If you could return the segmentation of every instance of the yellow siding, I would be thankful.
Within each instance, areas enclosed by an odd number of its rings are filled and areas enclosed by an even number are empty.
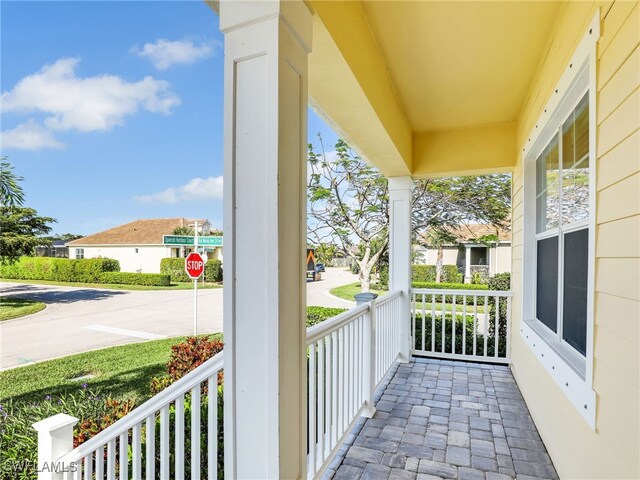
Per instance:
[[[638,2],[616,2],[568,2],[562,7],[520,116],[518,134],[518,145],[521,150],[596,10],[600,8],[602,22],[597,54],[597,146],[596,281],[593,382],[597,397],[596,432],[592,432],[552,379],[522,341],[518,333],[521,319],[522,289],[522,161],[518,162],[514,174],[513,223],[513,287],[514,293],[512,355],[514,373],[540,432],[561,478],[640,478],[640,421],[639,414],[640,340],[640,22]]]

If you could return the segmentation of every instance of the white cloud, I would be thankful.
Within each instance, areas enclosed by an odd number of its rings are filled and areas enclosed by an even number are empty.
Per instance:
[[[146,43],[142,48],[134,47],[130,50],[135,54],[141,57],[148,58],[157,69],[163,70],[175,65],[183,64],[192,64],[196,62],[210,57],[215,53],[214,46],[218,48],[218,44],[208,43],[203,43],[197,44],[190,40],[182,40],[172,41],[164,39],[159,39],[155,42],[151,43]]]
[[[46,148],[61,148],[65,146],[53,137],[52,132],[48,130],[33,120],[30,120],[25,123],[23,123],[10,130],[1,131],[0,144],[2,148],[22,150],[38,150]]]
[[[171,187],[159,192],[152,194],[135,196],[134,199],[139,202],[146,203],[167,203],[171,204],[189,200],[206,199],[218,199],[222,198],[223,188],[223,176],[218,177],[194,178],[185,184],[177,187]]]
[[[1,111],[25,114],[40,112],[46,114],[45,124],[48,129],[61,131],[74,130],[82,132],[108,130],[118,125],[122,125],[126,116],[134,114],[141,109],[166,115],[170,114],[173,108],[181,104],[181,99],[171,92],[169,83],[149,76],[137,82],[128,82],[114,75],[103,75],[81,78],[77,76],[75,70],[80,60],[76,58],[63,58],[52,64],[44,66],[39,72],[24,78],[10,91],[3,93],[1,97]]]

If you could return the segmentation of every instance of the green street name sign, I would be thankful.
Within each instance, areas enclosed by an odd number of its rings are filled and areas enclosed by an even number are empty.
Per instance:
[[[164,235],[163,238],[163,245],[194,246],[194,236]],[[203,236],[198,238],[198,244],[201,246],[223,246],[223,236]]]

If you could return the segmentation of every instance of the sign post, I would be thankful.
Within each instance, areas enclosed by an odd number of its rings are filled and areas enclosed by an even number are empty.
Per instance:
[[[185,270],[189,277],[193,279],[194,289],[194,335],[197,335],[197,279],[204,273],[205,263],[203,258],[197,250],[198,244],[197,223],[196,223],[195,246],[195,251],[189,254],[185,259]]]

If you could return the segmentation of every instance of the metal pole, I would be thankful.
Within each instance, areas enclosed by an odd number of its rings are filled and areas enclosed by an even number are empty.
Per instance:
[[[194,336],[198,335],[197,334],[197,284],[198,278],[194,278],[193,282],[194,284]],[[198,223],[196,219],[195,224],[195,229],[194,244],[194,251],[198,254]]]

